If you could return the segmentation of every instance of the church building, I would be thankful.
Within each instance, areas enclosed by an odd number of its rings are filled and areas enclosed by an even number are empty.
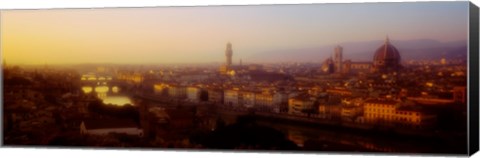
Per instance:
[[[396,72],[402,67],[400,63],[401,59],[400,54],[396,47],[391,44],[387,36],[383,45],[378,48],[374,53],[373,62],[359,62],[348,60],[343,61],[343,48],[340,46],[335,47],[334,52],[334,58],[329,58],[324,61],[321,68],[322,72],[331,74],[334,73],[352,74],[353,73],[367,73],[376,72],[383,73]]]

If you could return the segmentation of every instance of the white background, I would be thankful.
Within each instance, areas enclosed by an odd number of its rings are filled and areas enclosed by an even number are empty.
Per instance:
[[[145,158],[154,157],[158,158],[163,157],[173,158],[178,157],[191,157],[200,158],[223,157],[232,157],[240,158],[249,157],[289,158],[293,157],[298,158],[329,157],[333,157],[345,158],[354,156],[355,157],[434,157],[432,156],[419,156],[411,155],[401,156],[387,155],[369,154],[359,155],[327,153],[307,154],[277,153],[257,153],[235,152],[214,152],[172,151],[128,150],[102,150],[80,149],[27,148],[0,148],[0,153],[1,157],[61,157],[76,158],[95,157],[112,158]],[[202,6],[207,5],[235,5],[258,4],[284,4],[315,3],[340,3],[363,2],[379,2],[379,0],[260,0],[231,0],[227,1],[217,0],[166,0],[162,1],[154,0],[0,0],[0,9],[31,9],[54,8],[82,8],[115,7],[136,7],[159,6],[189,6],[198,5]],[[426,0],[381,0],[381,2],[397,2],[420,1]],[[480,0],[471,0],[478,6],[480,5]],[[480,157],[479,153],[474,157]],[[444,0],[434,0],[437,1],[446,1]]]

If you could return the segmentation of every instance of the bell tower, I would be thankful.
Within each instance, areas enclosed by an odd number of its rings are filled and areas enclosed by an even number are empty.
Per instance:
[[[341,46],[337,46],[336,48],[335,46],[334,53],[334,68],[335,72],[341,73],[343,70],[342,64],[343,60],[343,48]]]
[[[233,54],[232,45],[229,41],[226,46],[225,54],[226,56],[226,64],[227,66],[231,66],[232,64],[232,58]]]

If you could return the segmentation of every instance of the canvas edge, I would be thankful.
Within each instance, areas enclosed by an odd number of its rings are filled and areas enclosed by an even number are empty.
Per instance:
[[[479,91],[479,43],[479,7],[470,1],[469,4],[469,26],[468,31],[469,35],[468,52],[468,94],[467,98],[468,104],[468,130],[467,141],[468,155],[472,155],[479,151],[479,131],[480,127],[479,118],[479,102],[480,98]],[[27,9],[0,9],[0,22],[2,18],[2,12],[14,10],[51,10],[74,9],[105,9],[142,8],[177,7],[211,7],[234,6],[257,6],[280,5],[302,5],[347,4],[358,4],[365,3],[369,4],[382,3],[418,3],[441,2],[455,2],[453,1],[423,1],[413,2],[415,1],[403,2],[367,2],[335,3],[334,2],[326,3],[275,4],[230,5],[219,5],[169,6],[156,6],[134,7],[126,7],[122,6],[118,7],[92,7],[88,8],[84,7],[78,8],[49,8]],[[3,131],[4,127],[3,94],[3,69],[0,69],[0,121],[1,126],[0,127],[0,148],[10,147],[11,148],[33,148],[56,149],[74,149],[123,150],[122,148],[88,148],[82,147],[78,148],[72,147],[36,146],[5,146],[4,141],[4,135]],[[281,151],[276,153],[295,154],[325,154],[327,157],[329,154],[346,155],[367,156],[365,155],[377,156],[381,155],[386,156],[408,156],[413,154],[411,153],[404,154],[402,153],[377,153],[361,152],[360,154],[351,152],[300,152],[285,152]],[[231,150],[200,150],[198,151],[189,149],[183,151],[205,152],[230,152],[235,153],[239,151],[232,152]],[[434,155],[453,156],[448,154],[421,154],[424,156]],[[244,151],[247,153],[267,153],[263,151]],[[153,149],[153,151],[170,151],[163,149]],[[3,52],[0,50],[0,59],[3,59]],[[145,151],[145,149],[141,149],[139,150],[135,148],[130,150]],[[172,151],[182,151],[178,149],[171,150]],[[0,60],[2,65],[4,60]],[[0,43],[0,49],[2,46],[0,41]],[[0,25],[0,31],[2,28]]]
[[[470,2],[469,9],[469,58],[468,56],[469,64],[469,79],[468,83],[469,87],[468,105],[468,110],[469,122],[468,131],[468,154],[471,156],[479,150],[479,96],[479,48],[479,9],[474,3]]]

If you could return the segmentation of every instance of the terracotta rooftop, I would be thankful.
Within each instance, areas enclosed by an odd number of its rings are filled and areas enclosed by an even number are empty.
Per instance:
[[[370,100],[366,100],[365,103],[369,103],[384,104],[396,104],[399,102],[392,100],[384,100],[372,99],[368,99]]]

